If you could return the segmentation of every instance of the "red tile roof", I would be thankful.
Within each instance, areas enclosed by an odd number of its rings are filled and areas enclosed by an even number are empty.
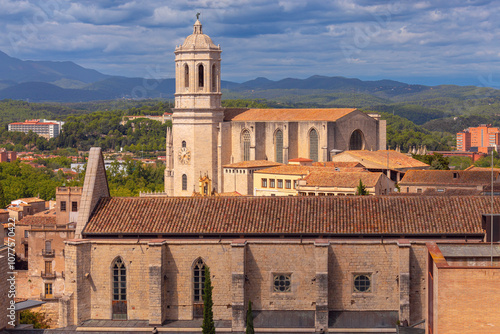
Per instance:
[[[348,167],[349,168],[359,167],[363,168],[363,166],[361,163],[354,161],[329,161],[325,162],[313,162],[313,166],[331,167],[344,168]]]
[[[224,121],[335,121],[358,109],[352,108],[326,108],[324,109],[226,109],[225,114]]]
[[[357,172],[336,172],[314,171],[305,177],[306,183],[304,187],[331,187],[354,188],[359,185],[359,179],[367,187],[375,187],[380,178],[384,176],[384,173]]]
[[[56,225],[56,210],[54,209],[53,209],[41,212],[34,215],[30,215],[26,216],[17,223],[17,225]]]
[[[466,171],[458,170],[409,170],[405,175],[399,184],[400,186],[415,185],[464,185],[473,186],[491,184],[491,171],[473,170]],[[494,170],[494,180],[498,181],[499,172]]]
[[[119,198],[101,198],[84,230],[84,235],[113,235],[122,234],[145,235],[150,234],[189,235],[206,234],[210,235],[231,234],[289,234],[352,235],[475,235],[482,234],[481,223],[481,213],[490,212],[490,198],[481,196],[473,197],[426,197],[352,196],[354,197],[179,197],[143,198],[139,197]],[[500,212],[500,198],[494,198],[494,212]]]
[[[397,170],[399,169],[414,168],[424,169],[430,166],[405,154],[390,150],[369,151],[367,150],[353,150],[351,151],[346,151],[338,154],[332,157],[332,161],[355,161],[360,163],[365,167],[371,169],[388,169],[386,168]]]

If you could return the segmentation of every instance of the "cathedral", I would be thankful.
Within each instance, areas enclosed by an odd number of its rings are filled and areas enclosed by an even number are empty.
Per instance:
[[[201,23],[197,20],[192,34],[187,37],[182,45],[175,47],[175,74],[176,80],[175,107],[172,119],[172,130],[167,133],[166,153],[167,163],[165,174],[165,192],[170,196],[189,196],[198,189],[200,177],[205,177],[211,181],[211,186],[217,193],[225,192],[223,166],[244,161],[267,160],[286,164],[290,159],[307,158],[320,162],[329,161],[333,152],[348,150],[378,150],[386,148],[386,122],[377,114],[366,114],[354,108],[310,109],[244,109],[222,108],[221,103],[221,49],[219,45],[215,45],[209,36],[203,34]]]

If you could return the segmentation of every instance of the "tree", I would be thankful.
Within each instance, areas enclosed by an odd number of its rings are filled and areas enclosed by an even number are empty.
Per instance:
[[[29,310],[25,310],[20,313],[20,323],[23,324],[33,324],[33,328],[38,329],[45,329],[50,328],[49,322],[53,321],[49,318],[46,318],[46,317],[45,313],[31,311]]]
[[[253,334],[255,333],[253,323],[252,304],[250,300],[249,301],[248,308],[246,318],[246,334]]]
[[[213,318],[213,311],[212,290],[213,288],[211,284],[210,271],[208,266],[205,266],[205,281],[204,285],[203,308],[203,315],[202,334],[215,334],[215,326]]]
[[[367,195],[369,195],[369,193],[366,189],[360,178],[356,191],[356,195],[362,196]]]

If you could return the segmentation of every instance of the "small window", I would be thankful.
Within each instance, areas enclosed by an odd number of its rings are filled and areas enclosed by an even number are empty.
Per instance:
[[[289,274],[274,274],[273,285],[273,292],[277,292],[282,293],[287,292],[291,292],[291,275]]]
[[[355,274],[354,276],[354,280],[353,291],[357,293],[362,293],[371,292],[371,275],[369,274]]]
[[[293,184],[293,188],[296,189],[298,184],[298,181],[296,180],[294,180]]]
[[[182,141],[181,146],[183,147],[181,148],[186,148],[186,141]]]
[[[439,188],[438,187],[437,192],[445,192],[445,189],[441,188]]]
[[[51,274],[52,272],[52,261],[45,261],[45,274]]]
[[[283,181],[282,179],[278,179],[277,182],[277,188],[278,188],[282,189],[283,187]]]
[[[262,186],[263,188],[267,188],[267,180],[268,179],[264,178],[262,180]]]
[[[65,201],[61,201],[60,204],[60,210],[63,212],[67,211],[66,210],[66,203]]]
[[[275,179],[270,179],[270,188],[275,188]]]
[[[417,188],[417,193],[422,193],[422,189],[421,188]]]
[[[53,296],[52,283],[45,283],[45,298],[52,298]]]
[[[72,202],[72,212],[77,212],[78,210],[78,203],[76,202]]]
[[[46,252],[50,252],[52,250],[51,245],[51,241],[45,241],[45,250]]]
[[[24,237],[27,238],[29,237],[29,232],[30,231],[26,230],[24,232]]]
[[[459,173],[458,172],[454,172],[453,174],[453,178],[456,179],[459,177]]]
[[[291,180],[286,180],[285,183],[285,188],[287,189],[291,189]]]
[[[185,191],[187,190],[187,176],[188,175],[184,174],[182,176],[182,190]]]

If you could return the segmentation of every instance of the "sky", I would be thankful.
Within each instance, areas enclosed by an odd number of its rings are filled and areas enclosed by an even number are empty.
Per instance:
[[[431,85],[448,84],[500,87],[500,1],[465,0],[399,1],[355,0],[109,0],[0,0],[0,50],[11,56],[25,60],[71,61],[106,74],[132,77],[163,78],[174,77],[174,49],[192,32],[198,11],[204,32],[222,47],[222,80],[241,82],[260,77],[276,80],[287,78],[306,78],[313,75],[338,76],[368,80],[390,79],[410,83]]]

